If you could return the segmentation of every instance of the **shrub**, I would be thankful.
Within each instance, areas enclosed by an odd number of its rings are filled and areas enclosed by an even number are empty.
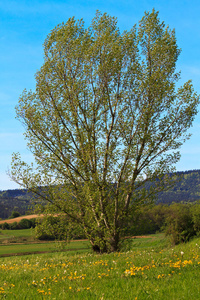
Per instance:
[[[173,245],[178,244],[182,242],[186,242],[190,240],[195,234],[196,236],[196,232],[194,228],[194,224],[190,207],[188,204],[180,204],[175,203],[170,206],[170,214],[166,219],[166,228],[165,233],[171,237],[171,241]]]
[[[2,224],[1,225],[1,229],[5,230],[6,229],[10,229],[10,227],[8,223],[6,222]]]
[[[135,235],[152,234],[164,230],[165,222],[165,220],[169,214],[169,206],[161,204],[157,204],[159,205],[148,205],[142,206],[135,210],[131,217],[126,225],[125,234],[125,236],[130,235]]]
[[[195,230],[197,235],[200,235],[200,202],[198,203],[196,203],[191,207],[192,219],[194,226],[194,230]]]
[[[25,217],[23,220],[22,218],[18,224],[19,228],[22,229],[28,229],[32,227],[32,223],[29,219],[25,219]]]
[[[64,215],[56,216],[58,217],[48,215],[42,219],[36,220],[35,235],[37,239],[42,240],[69,240],[73,238],[75,239],[78,238],[84,238],[85,236],[82,230],[77,225],[73,227],[72,226],[68,221],[67,217]]]
[[[11,230],[14,230],[19,229],[19,226],[17,222],[14,222],[9,225]]]
[[[10,215],[9,219],[15,218],[20,216],[20,213],[16,211],[12,211],[11,216]]]
[[[31,227],[34,228],[36,227],[36,218],[31,218],[33,219],[29,219],[31,223]]]

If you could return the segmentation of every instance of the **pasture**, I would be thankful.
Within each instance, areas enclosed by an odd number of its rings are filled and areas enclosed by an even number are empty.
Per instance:
[[[0,299],[44,299],[90,299],[109,300],[118,299],[123,300],[160,299],[200,299],[200,288],[199,283],[200,271],[200,238],[197,238],[187,244],[178,245],[172,248],[162,234],[158,234],[143,238],[136,238],[127,241],[126,249],[123,252],[99,255],[93,253],[89,250],[87,241],[75,241],[66,246],[65,252],[57,252],[40,254],[6,257],[0,257]],[[1,245],[0,248],[12,246],[14,250],[17,245]],[[66,251],[68,247],[73,247],[74,251]],[[85,245],[85,249],[80,249],[81,245]],[[49,247],[55,243],[49,243]]]
[[[0,230],[0,256],[22,255],[27,254],[33,254],[45,252],[71,251],[90,251],[89,245],[88,241],[73,241],[70,243],[61,242],[57,241],[46,242],[42,241],[38,241],[34,239],[33,229],[24,229],[20,230]]]

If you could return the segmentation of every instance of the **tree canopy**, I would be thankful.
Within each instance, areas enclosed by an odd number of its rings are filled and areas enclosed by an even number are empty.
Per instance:
[[[197,112],[199,97],[194,91],[191,81],[186,82],[182,87],[176,87],[181,74],[176,71],[176,64],[180,51],[176,42],[175,32],[158,19],[158,11],[146,12],[140,22],[129,31],[120,32],[116,18],[97,12],[89,27],[85,28],[84,21],[72,18],[53,29],[47,37],[44,44],[44,63],[36,75],[36,91],[23,91],[16,110],[18,119],[24,124],[28,146],[36,161],[36,166],[23,163],[19,154],[13,154],[11,177],[22,186],[30,190],[49,202],[54,210],[65,212],[70,220],[81,225],[90,241],[94,250],[101,252],[115,251],[119,249],[120,238],[128,216],[134,211],[134,207],[150,199],[167,184],[165,174],[174,170],[175,163],[180,159],[179,148],[188,137],[187,133]],[[156,184],[144,189],[145,183],[157,179]]]

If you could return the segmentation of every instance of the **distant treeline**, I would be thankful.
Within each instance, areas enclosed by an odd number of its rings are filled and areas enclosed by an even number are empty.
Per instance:
[[[27,190],[16,189],[14,190],[10,190],[0,191],[0,218],[3,219],[8,219],[11,215],[13,211],[17,211],[21,214],[19,215],[24,215],[31,214],[31,213],[34,209],[34,204],[35,206],[34,200],[34,196],[33,194],[28,192]]]
[[[174,202],[178,203],[181,202],[192,202],[200,200],[200,170],[192,170],[188,171],[182,172],[177,172],[173,174],[169,174],[172,176],[176,176],[177,179],[175,184],[173,187],[166,191],[159,193],[157,199],[155,199],[156,203],[170,204]],[[11,214],[13,210],[17,210],[21,215],[28,213],[28,211],[33,210],[34,206],[34,195],[30,193],[25,190],[17,189],[13,190],[0,191],[0,218],[7,219]]]
[[[5,230],[7,229],[12,230],[27,229],[31,228],[35,228],[36,224],[36,218],[28,219],[24,218],[22,219],[18,222],[14,221],[15,222],[9,223],[5,222],[0,224],[0,229]]]
[[[163,203],[170,204],[173,202],[179,203],[180,202],[192,202],[200,200],[200,170],[191,170],[193,171],[177,172],[171,176],[173,176],[174,175],[178,177],[174,186],[168,190],[160,193],[158,194],[157,203]]]
[[[28,212],[32,209],[31,208],[32,203],[30,199],[21,199],[17,197],[13,197],[15,198],[0,198],[0,218],[3,219],[8,219],[11,214],[13,210],[14,210],[18,211],[21,215],[25,215],[30,213]]]
[[[177,244],[189,241],[192,237],[200,235],[200,202],[193,202],[189,203],[172,203],[171,205],[163,204],[141,206],[136,209],[124,227],[124,236],[133,236],[151,234],[159,232],[165,232],[166,236],[169,236],[172,244]],[[82,229],[78,225],[73,226],[68,220],[66,215],[53,216],[51,215],[47,215],[42,218],[36,219],[21,219],[19,223],[15,222],[10,224],[6,223],[0,224],[0,229],[19,229],[34,228],[35,238],[41,240],[66,240],[86,238]]]
[[[141,206],[136,210],[130,218],[124,229],[125,235],[138,235],[151,234],[159,232],[165,232],[165,234],[170,236],[172,244],[177,244],[181,242],[187,242],[192,237],[196,235],[200,235],[200,202],[190,202],[188,203],[173,203],[169,205],[163,204]]]

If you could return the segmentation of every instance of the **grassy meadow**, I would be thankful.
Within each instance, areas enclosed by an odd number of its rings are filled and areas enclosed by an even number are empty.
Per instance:
[[[182,244],[174,247],[170,247],[168,242],[162,233],[143,238],[138,238],[127,241],[126,249],[123,252],[101,255],[94,254],[87,248],[89,244],[85,241],[76,241],[71,243],[69,247],[74,250],[70,251],[7,257],[0,257],[0,299],[59,299],[97,299],[102,300],[123,299],[132,300],[151,299],[155,300],[160,299],[200,299],[200,287],[199,283],[200,273],[200,238],[197,238],[187,244]],[[8,247],[12,245],[1,245],[0,247]],[[81,249],[81,245],[85,245],[85,250]]]
[[[55,242],[53,241],[49,242],[39,241],[35,240],[32,229],[23,229],[19,230],[0,230],[0,256],[7,256],[25,254],[48,252],[69,251],[78,250],[82,252],[85,251],[90,251],[90,246],[88,241],[72,241],[71,243],[59,242]]]

